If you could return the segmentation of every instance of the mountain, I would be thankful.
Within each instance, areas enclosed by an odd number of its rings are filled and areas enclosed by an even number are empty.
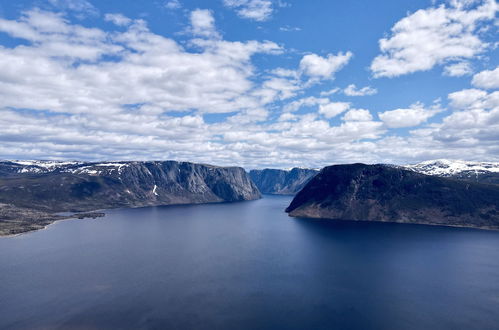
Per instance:
[[[319,170],[311,169],[294,168],[290,170],[271,169],[253,170],[249,172],[250,177],[262,193],[271,194],[294,195],[299,191],[307,184],[309,180],[317,174]]]
[[[413,171],[429,175],[432,175],[444,177],[448,177],[463,180],[482,183],[499,184],[499,163],[489,162],[474,162],[458,160],[452,160],[440,159],[438,160],[433,160],[427,161],[413,165],[405,165],[404,167]]]
[[[286,211],[290,216],[299,217],[321,218],[346,220],[396,222],[471,227],[491,229],[499,229],[499,186],[476,183],[426,175],[398,167],[378,165],[352,164],[325,167],[297,194]]]
[[[2,220],[7,218],[7,207],[37,213],[28,219],[47,219],[49,215],[58,212],[84,212],[109,208],[201,203],[231,202],[258,199],[261,194],[242,167],[221,167],[183,162],[170,161],[154,162],[104,162],[96,163],[74,162],[20,162],[0,162],[0,214],[4,213]]]
[[[66,171],[70,171],[71,168],[76,168],[80,165],[86,164],[83,162],[78,162],[74,161],[70,162],[57,161],[39,160],[34,160],[32,161],[0,161],[0,176],[7,176],[19,174],[38,174],[54,172]]]

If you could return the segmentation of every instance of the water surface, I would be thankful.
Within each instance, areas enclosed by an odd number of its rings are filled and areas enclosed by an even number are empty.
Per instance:
[[[104,218],[57,222],[44,230],[16,237],[0,238],[0,328],[58,328],[278,329],[499,329],[499,233],[469,229],[396,224],[341,222],[290,218],[283,212],[291,197],[266,196],[261,200],[241,203],[112,210]]]

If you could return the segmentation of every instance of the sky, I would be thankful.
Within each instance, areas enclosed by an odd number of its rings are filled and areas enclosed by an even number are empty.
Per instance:
[[[352,0],[348,1],[300,0],[106,0],[0,0],[0,159],[109,160],[176,160],[256,168],[321,167],[332,164],[360,162],[406,164],[441,158],[499,162],[499,6],[495,0]]]

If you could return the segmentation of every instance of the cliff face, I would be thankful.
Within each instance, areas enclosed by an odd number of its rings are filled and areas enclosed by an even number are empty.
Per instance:
[[[304,187],[318,172],[317,170],[309,169],[294,168],[290,170],[269,169],[259,170],[253,170],[249,172],[250,177],[262,193],[271,194],[294,195]]]
[[[352,164],[331,166],[325,168],[308,183],[295,197],[286,211],[291,216],[345,220],[376,221],[461,226],[492,229],[499,229],[499,186],[474,183],[426,175],[396,167],[381,165]]]
[[[260,193],[242,168],[234,167],[220,167],[183,162],[166,161],[160,162],[74,163],[65,163],[54,166],[29,164],[19,168],[17,164],[3,164],[3,174],[0,178],[0,203],[52,212],[69,211],[85,211],[105,208],[198,203],[229,202],[248,200],[260,198]]]

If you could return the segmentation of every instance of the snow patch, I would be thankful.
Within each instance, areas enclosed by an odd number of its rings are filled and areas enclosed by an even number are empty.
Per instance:
[[[455,175],[463,172],[470,171],[478,173],[488,172],[499,173],[499,162],[478,162],[457,160],[439,159],[435,160],[426,161],[416,164],[402,166],[408,169],[428,175],[447,176]]]
[[[81,162],[71,161],[55,161],[33,160],[25,160],[21,161],[16,160],[11,162],[21,165],[28,166],[36,166],[48,169],[51,169],[62,166],[79,164]]]
[[[56,161],[34,160],[14,160],[10,162],[18,165],[27,166],[20,169],[17,173],[44,173],[54,171],[62,167],[80,164],[84,164],[82,162],[72,161]]]

